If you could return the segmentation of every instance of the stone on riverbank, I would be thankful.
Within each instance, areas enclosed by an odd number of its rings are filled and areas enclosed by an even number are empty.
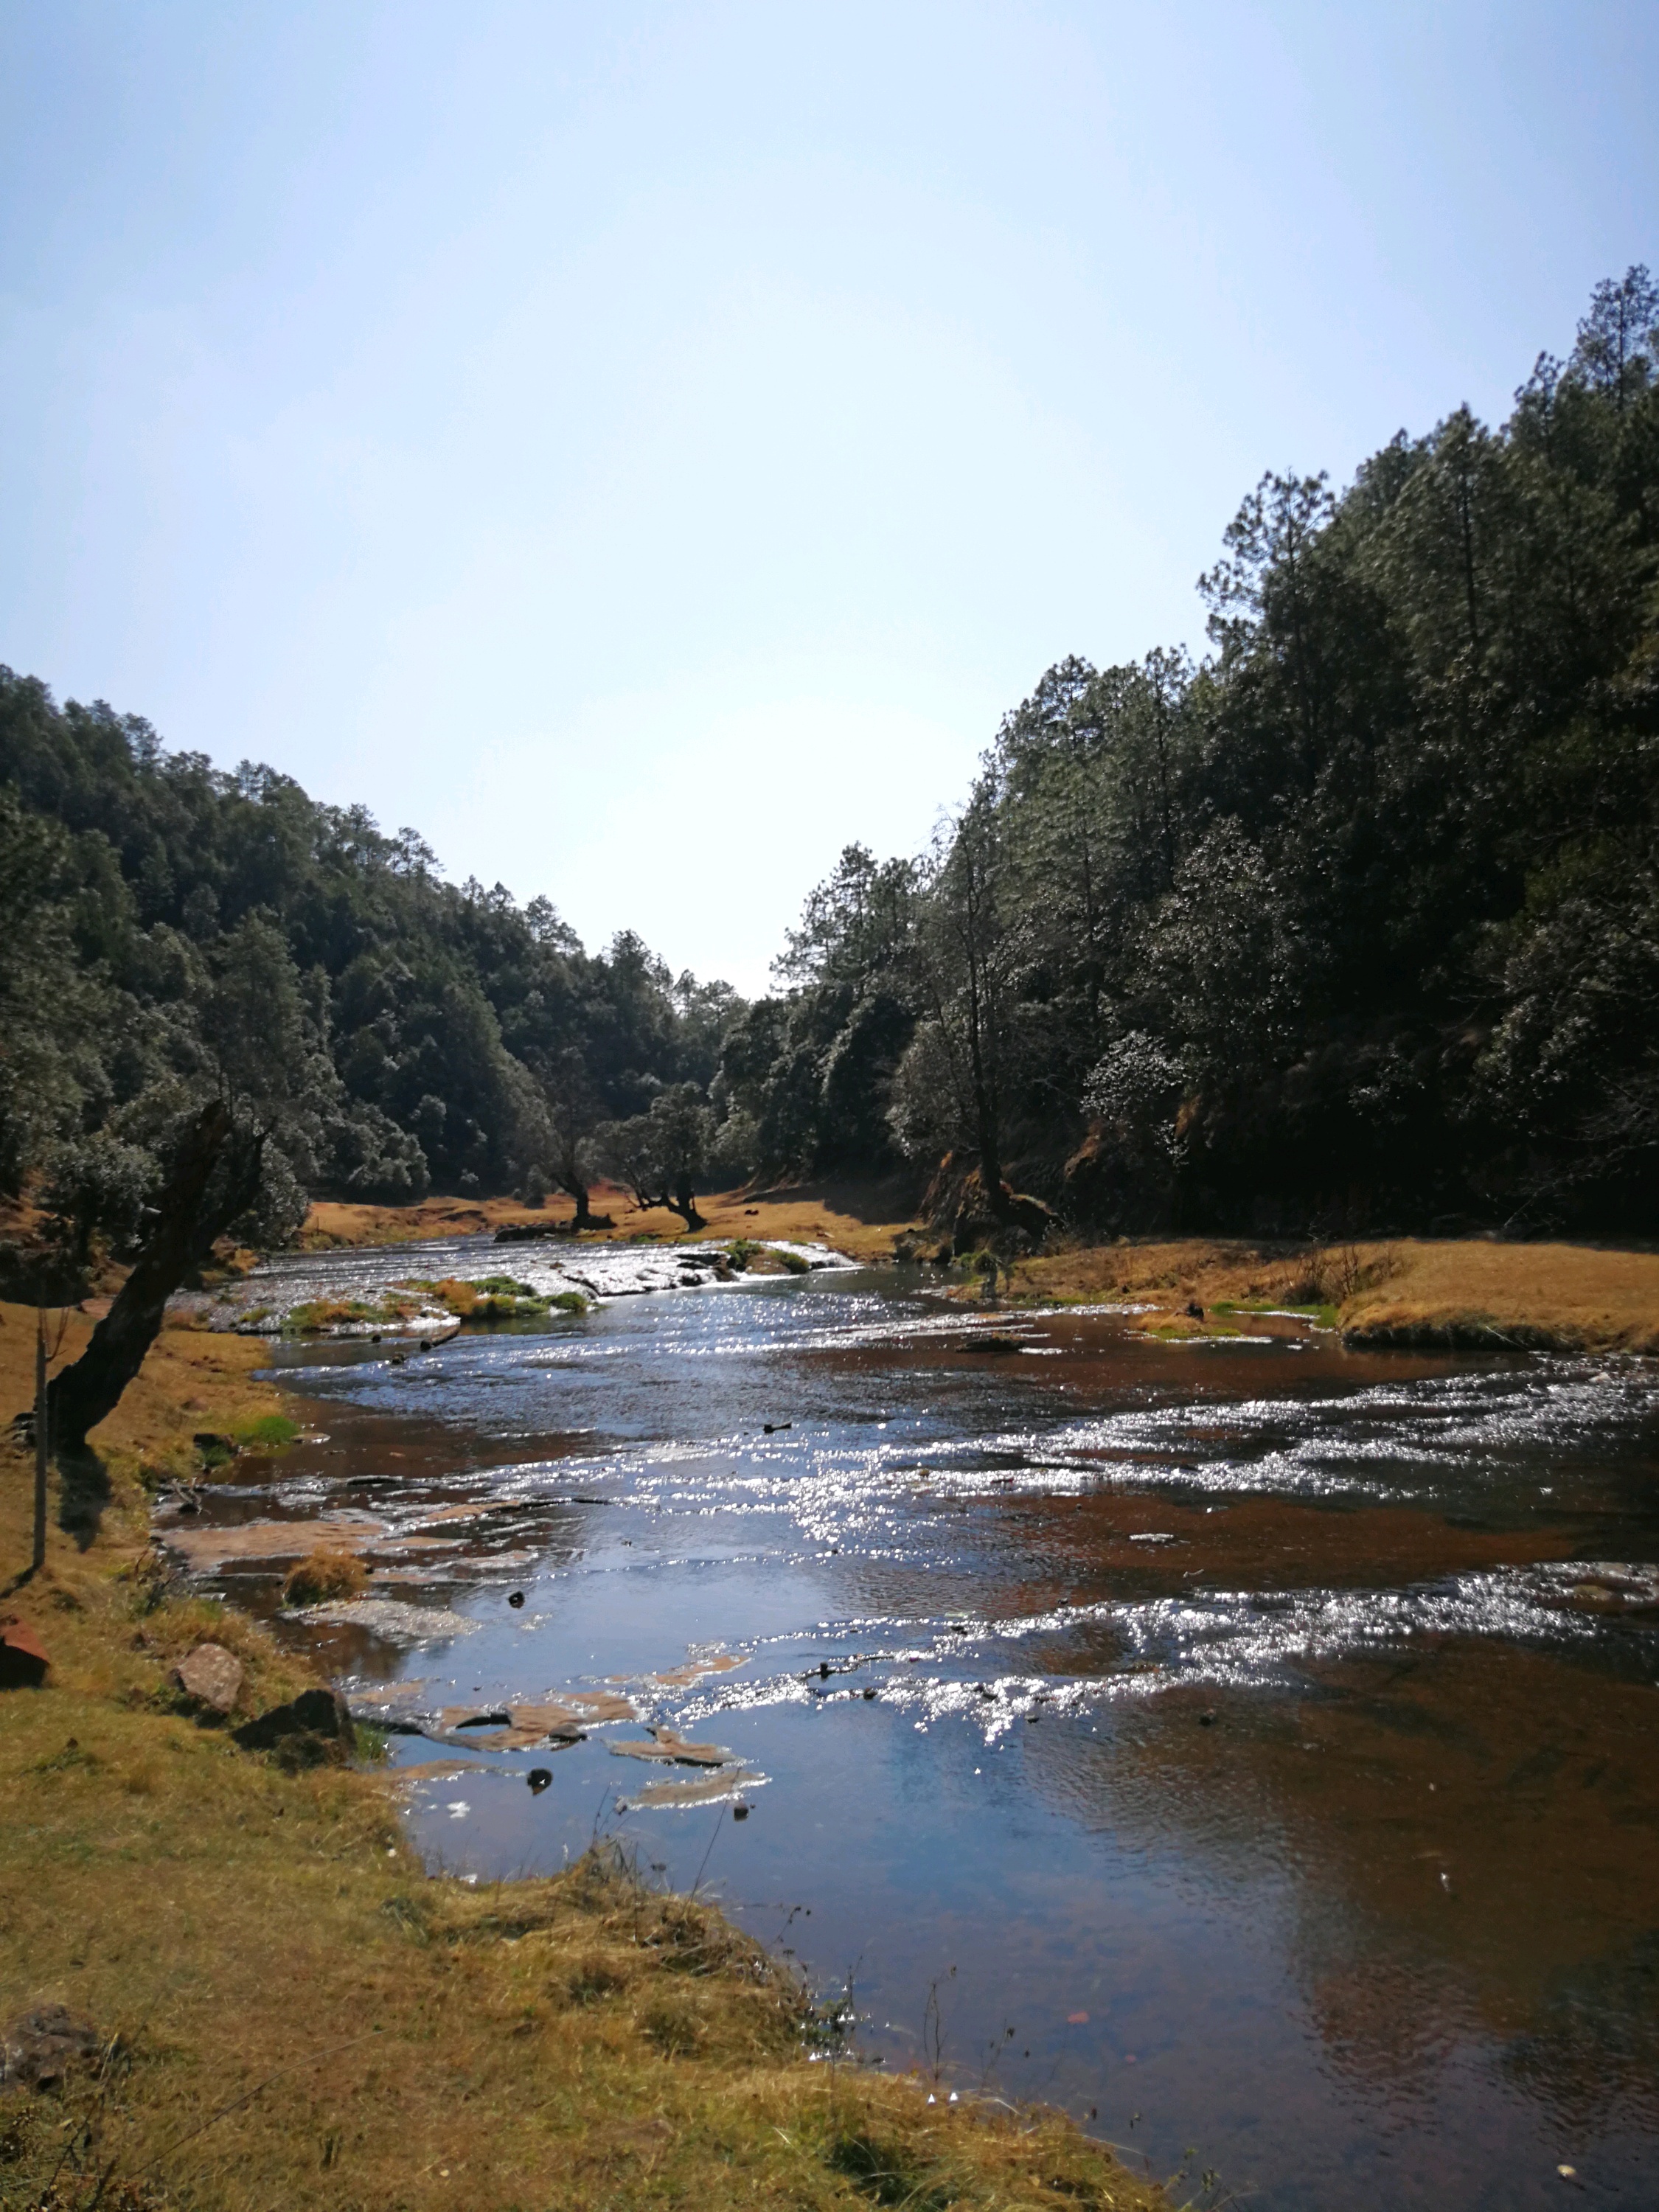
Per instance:
[[[302,1692],[299,1696],[243,1725],[234,1732],[234,1740],[242,1748],[274,1754],[285,1771],[295,1771],[320,1765],[346,1765],[356,1749],[356,1729],[344,1698],[337,1691],[321,1686]]]
[[[242,1662],[221,1645],[204,1643],[191,1651],[175,1669],[175,1679],[180,1689],[197,1703],[221,1715],[228,1716],[234,1708],[246,1677]]]

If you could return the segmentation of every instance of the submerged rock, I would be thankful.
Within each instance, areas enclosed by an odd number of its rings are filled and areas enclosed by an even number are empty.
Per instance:
[[[449,1608],[420,1607],[400,1601],[368,1597],[309,1608],[301,1618],[314,1622],[363,1627],[390,1641],[413,1644],[445,1640],[475,1632],[482,1624]]]
[[[683,1740],[672,1728],[660,1724],[651,1729],[652,1741],[614,1741],[608,1747],[613,1754],[641,1759],[708,1766],[732,1765],[737,1755],[726,1748],[709,1744],[696,1744]]]
[[[537,1748],[560,1749],[583,1740],[589,1728],[639,1717],[631,1701],[608,1690],[569,1691],[537,1703],[521,1700],[433,1707],[418,1702],[423,1685],[418,1684],[352,1694],[351,1709],[357,1718],[396,1733],[422,1735],[434,1742],[478,1751],[498,1752]]]
[[[618,1811],[684,1808],[726,1801],[736,1801],[746,1789],[763,1786],[768,1778],[763,1773],[732,1766],[696,1779],[653,1782],[629,1798],[618,1802]]]
[[[747,1664],[745,1657],[720,1650],[686,1661],[681,1666],[660,1673],[634,1676],[617,1675],[608,1678],[614,1682],[623,1683],[637,1680],[648,1686],[675,1688],[693,1686],[707,1675],[725,1674]],[[574,1503],[605,1503],[611,1501],[575,1499]]]
[[[254,1521],[206,1524],[183,1528],[164,1522],[155,1528],[156,1540],[181,1554],[191,1573],[209,1574],[237,1561],[296,1559],[330,1552],[352,1555],[392,1538],[391,1524],[380,1516],[356,1510],[345,1510],[303,1519]]]

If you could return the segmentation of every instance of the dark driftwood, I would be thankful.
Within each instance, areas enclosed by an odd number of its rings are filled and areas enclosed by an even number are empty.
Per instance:
[[[237,1129],[228,1105],[216,1099],[205,1107],[186,1137],[158,1206],[158,1218],[125,1283],[79,1359],[52,1380],[47,1394],[48,1431],[54,1449],[75,1451],[83,1447],[88,1432],[112,1412],[160,1330],[167,1299],[208,1255],[216,1237],[250,1205],[258,1188],[263,1137]],[[215,1182],[215,1170],[222,1164],[225,1172]]]

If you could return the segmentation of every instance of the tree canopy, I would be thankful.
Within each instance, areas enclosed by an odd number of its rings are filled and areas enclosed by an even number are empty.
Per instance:
[[[433,1188],[495,1193],[561,1176],[592,1127],[646,1112],[664,1085],[707,1085],[716,1072],[722,1030],[739,1005],[728,986],[673,975],[635,934],[590,955],[544,896],[520,908],[504,888],[444,883],[431,850],[414,830],[386,836],[364,810],[323,806],[274,769],[249,764],[228,775],[198,755],[167,751],[147,723],[100,705],[57,704],[42,683],[0,670],[0,1188],[15,1192],[34,1174],[82,1257],[94,1228],[118,1250],[130,1247],[177,1138],[210,1094],[240,1101],[268,1133],[262,1228],[276,1235],[303,1214],[306,1193],[398,1202]]]
[[[1655,842],[1659,702],[1659,290],[1642,267],[1598,287],[1565,362],[1542,356],[1497,431],[1460,407],[1424,436],[1396,435],[1340,494],[1321,476],[1269,473],[1243,502],[1200,587],[1212,650],[1200,666],[1167,649],[1105,671],[1069,658],[1006,717],[954,823],[921,860],[880,865],[856,847],[811,900],[779,969],[785,993],[752,1006],[727,1037],[722,1077],[771,1155],[811,1166],[933,1164],[947,1147],[1102,1227],[1559,1224],[1651,1230],[1659,1210],[1659,885]]]
[[[685,1212],[696,1179],[768,1170],[932,1176],[948,1153],[998,1211],[1012,1185],[1099,1229],[1563,1226],[1653,1233],[1659,1212],[1659,289],[1640,267],[1596,288],[1567,359],[1541,356],[1495,430],[1460,406],[1423,435],[1396,434],[1339,491],[1322,475],[1268,473],[1244,500],[1200,582],[1211,649],[1200,663],[1167,648],[1105,670],[1069,657],[1006,717],[966,798],[925,854],[882,861],[856,843],[811,896],[759,1002],[670,969],[631,933],[589,954],[548,900],[447,882],[416,832],[383,833],[363,809],[325,807],[269,767],[222,773],[104,705],[57,704],[40,682],[0,673],[0,1188],[34,1177],[76,1241],[131,1239],[179,1139],[210,1094],[245,1100],[268,1135],[260,1219],[276,1234],[312,1191],[383,1200],[555,1184],[584,1204],[596,1165]]]

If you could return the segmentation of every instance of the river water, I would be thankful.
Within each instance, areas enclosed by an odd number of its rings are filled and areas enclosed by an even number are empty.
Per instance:
[[[236,1601],[275,1615],[282,1571],[321,1528],[358,1531],[374,1573],[367,1601],[278,1620],[284,1637],[317,1650],[363,1711],[429,1730],[389,1739],[410,1779],[407,1821],[430,1867],[482,1881],[556,1869],[599,1834],[621,1834],[664,1882],[702,1888],[856,2016],[855,2045],[873,2063],[940,2067],[945,2086],[1058,2102],[1150,2168],[1285,2212],[1333,2206],[1651,2206],[1659,2197],[1659,1371],[1638,1360],[1476,1359],[1353,1352],[1296,1318],[1251,1319],[1237,1338],[1166,1343],[1132,1310],[987,1314],[946,1305],[913,1274],[843,1268],[721,1285],[691,1260],[616,1249],[563,1263],[611,1296],[590,1315],[470,1331],[413,1352],[391,1339],[272,1349],[313,1432],[280,1458],[244,1457],[193,1514],[163,1508],[157,1532]],[[565,1279],[544,1247],[489,1253],[468,1243],[274,1263],[237,1296],[271,1303],[497,1267],[548,1287]],[[489,1750],[458,1718],[608,1689],[635,1710],[563,1747]],[[730,1750],[738,1763],[703,1768],[615,1755],[647,1723]]]

